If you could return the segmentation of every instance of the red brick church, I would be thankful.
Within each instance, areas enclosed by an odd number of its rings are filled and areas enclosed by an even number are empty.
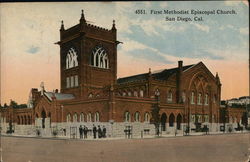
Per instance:
[[[26,125],[32,128],[49,130],[53,128],[65,128],[69,132],[72,127],[76,128],[83,124],[91,128],[93,124],[98,125],[105,125],[108,131],[115,135],[122,135],[126,126],[132,126],[135,135],[143,130],[148,129],[153,132],[153,127],[150,123],[152,117],[151,113],[153,105],[157,105],[160,109],[161,125],[161,129],[164,133],[175,129],[182,130],[184,125],[193,127],[195,122],[202,124],[207,124],[211,129],[215,129],[216,125],[219,121],[219,110],[221,98],[221,83],[218,74],[214,76],[202,62],[190,65],[184,65],[183,61],[179,61],[176,68],[157,70],[159,71],[151,71],[141,74],[117,79],[117,47],[120,43],[117,39],[117,31],[114,20],[111,30],[89,24],[86,22],[83,11],[78,25],[65,29],[62,21],[60,32],[60,41],[56,43],[60,46],[60,77],[61,89],[53,92],[47,91],[42,83],[41,89],[32,88],[28,103],[28,108],[18,109],[9,108],[1,111],[2,122],[11,123],[15,126],[16,131],[22,132],[22,129],[30,130],[21,126]]]

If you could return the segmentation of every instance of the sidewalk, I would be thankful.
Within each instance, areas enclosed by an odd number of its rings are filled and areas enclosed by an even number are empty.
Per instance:
[[[201,136],[218,135],[226,135],[235,134],[250,133],[250,132],[245,130],[246,131],[240,132],[242,131],[234,132],[230,132],[232,133],[227,132],[223,133],[224,132],[208,132],[208,134],[207,134],[204,132],[192,132],[187,135],[179,134],[181,133],[174,135],[176,134],[160,134],[159,136],[155,135],[144,135],[143,137],[139,136],[133,137],[128,139],[145,139],[162,138],[175,138],[184,137],[197,136]],[[125,138],[125,134],[123,137],[114,137],[98,138],[94,139],[92,136],[87,138],[88,139],[80,139],[79,137],[75,138],[71,138],[63,136],[51,137],[46,137],[30,135],[25,136],[23,135],[16,135],[2,134],[1,136],[9,137],[13,137],[30,138],[44,139],[61,140],[71,140],[88,141],[96,141],[113,140],[122,140],[127,139],[129,138]]]

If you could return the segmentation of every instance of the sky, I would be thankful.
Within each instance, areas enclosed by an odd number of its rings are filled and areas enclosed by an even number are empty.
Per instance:
[[[59,31],[62,19],[66,29],[79,23],[82,8],[85,14],[85,18],[89,23],[109,29],[111,29],[113,20],[115,20],[117,31],[117,39],[123,43],[118,46],[118,77],[123,77],[136,74],[148,72],[148,69],[156,70],[176,67],[179,60],[183,60],[183,65],[195,64],[202,61],[214,75],[218,72],[222,85],[222,99],[227,99],[249,95],[249,14],[248,16],[249,4],[245,1],[231,1],[193,2],[190,1],[186,2],[100,2],[26,3],[0,3],[0,17],[1,83],[1,104],[9,103],[11,99],[21,103],[26,103],[31,88],[38,88],[43,80],[46,90],[51,91],[55,89],[60,89],[59,46],[53,43],[59,41]],[[236,14],[201,14],[195,15],[191,14],[191,10],[209,11],[214,10],[218,10],[229,11],[234,10]],[[188,10],[189,14],[151,14],[151,10],[157,11],[170,10]],[[166,21],[166,17],[175,17],[189,18],[193,21]],[[202,17],[203,21],[194,21],[194,16]],[[136,14],[136,10],[145,10],[145,14]]]

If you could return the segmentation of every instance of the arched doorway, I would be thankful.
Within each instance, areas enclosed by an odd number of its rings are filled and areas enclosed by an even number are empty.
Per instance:
[[[46,116],[46,112],[43,110],[41,114],[42,120],[42,128],[45,128],[45,122]]]
[[[169,117],[169,127],[173,127],[174,126],[175,118],[174,114],[172,112]]]
[[[181,129],[182,117],[179,113],[177,117],[177,129],[180,130]]]
[[[167,117],[166,113],[163,113],[161,116],[161,121],[162,131],[166,131],[166,125]]]

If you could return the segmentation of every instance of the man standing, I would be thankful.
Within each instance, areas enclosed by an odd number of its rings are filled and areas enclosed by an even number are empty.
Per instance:
[[[103,138],[106,138],[106,129],[104,125],[103,127],[103,132],[102,130],[103,134]]]
[[[96,139],[96,137],[97,129],[95,125],[93,125],[93,131],[94,139]]]
[[[83,129],[81,124],[79,128],[80,139],[84,138],[83,137]]]
[[[84,139],[87,139],[87,135],[88,129],[85,125],[83,130],[84,134]]]
[[[98,138],[102,138],[102,131],[99,125],[98,126]]]

